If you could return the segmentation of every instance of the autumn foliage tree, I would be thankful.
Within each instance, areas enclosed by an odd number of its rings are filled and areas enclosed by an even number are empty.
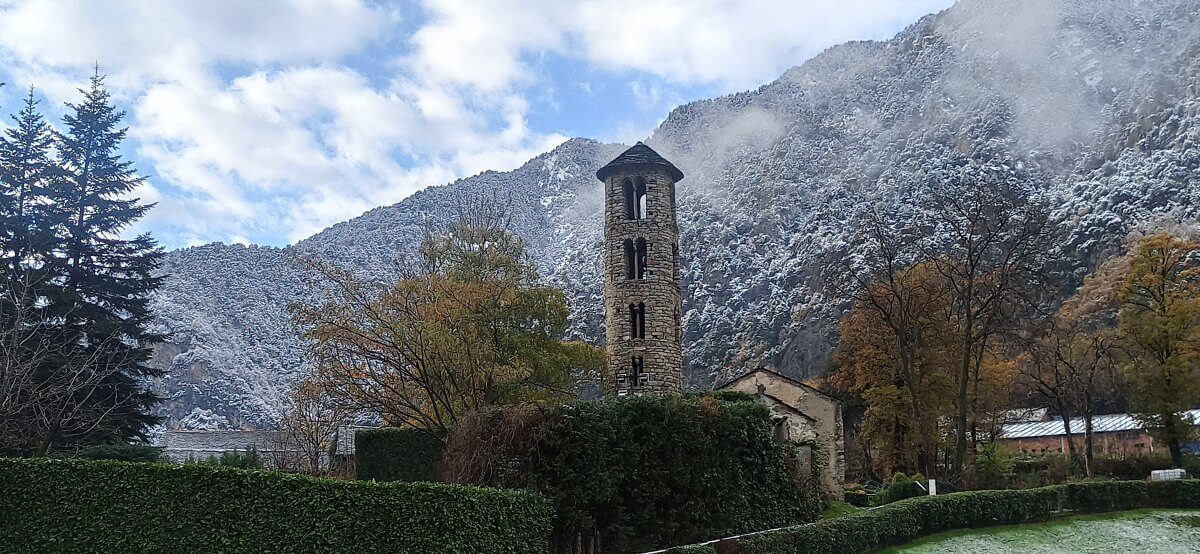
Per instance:
[[[388,424],[418,427],[443,434],[468,412],[500,404],[556,402],[573,396],[573,375],[601,370],[604,356],[592,346],[562,340],[569,312],[561,290],[541,284],[522,241],[509,232],[501,210],[481,206],[465,209],[462,217],[445,231],[428,235],[399,281],[387,286],[366,282],[345,271],[320,263],[308,263],[330,295],[323,303],[292,306],[294,319],[308,343],[318,378],[327,383],[326,390],[353,407],[382,417]]]
[[[1068,453],[1073,461],[1078,455],[1072,435],[1083,431],[1083,459],[1085,472],[1090,476],[1093,466],[1093,418],[1099,406],[1112,405],[1117,397],[1118,379],[1115,369],[1119,354],[1120,335],[1115,328],[1117,305],[1114,294],[1127,269],[1127,261],[1123,256],[1108,261],[1085,279],[1083,285],[1051,314],[1032,325],[1027,336],[1026,352],[1020,357],[1020,374],[1024,384],[1053,406],[1064,424]],[[1084,425],[1082,431],[1072,425],[1074,416],[1082,416]]]
[[[897,470],[937,475],[936,461],[945,425],[954,409],[955,376],[946,338],[953,335],[947,327],[945,295],[931,267],[920,265],[891,274],[885,279],[864,286],[851,310],[841,321],[841,338],[835,360],[839,369],[829,378],[835,387],[860,396],[867,406],[860,434],[878,452],[876,463],[885,474]]]
[[[921,247],[926,259],[937,269],[949,294],[952,316],[956,324],[957,356],[954,474],[961,474],[976,425],[970,414],[979,411],[973,400],[983,397],[974,388],[980,383],[983,366],[993,354],[996,336],[1014,327],[1023,311],[1028,311],[1031,300],[1048,287],[1041,279],[1056,231],[1040,201],[1031,192],[1027,176],[1017,169],[1021,165],[1008,158],[965,161],[935,184],[928,196],[929,208],[923,213]]]
[[[941,174],[929,175],[916,203],[887,214],[871,209],[857,215],[856,255],[843,257],[854,287],[854,307],[843,322],[840,360],[843,388],[858,392],[867,402],[867,433],[875,429],[871,414],[888,405],[913,412],[903,420],[893,417],[899,427],[890,444],[906,440],[919,459],[915,463],[928,474],[935,473],[932,439],[920,437],[942,437],[942,422],[953,422],[954,449],[948,459],[952,476],[961,476],[969,445],[998,425],[995,415],[1008,401],[1016,367],[1003,348],[1004,336],[1016,326],[1045,285],[1041,282],[1056,229],[1015,163],[1005,158],[968,159]],[[879,361],[874,377],[891,373],[893,391],[860,370],[872,360]],[[927,386],[940,389],[948,385],[928,399],[921,399]],[[917,434],[902,439],[904,426],[917,426]],[[935,408],[949,405],[951,413],[934,413]],[[879,334],[864,341],[861,333]]]
[[[1200,243],[1192,239],[1159,233],[1143,238],[1135,244],[1128,256],[1128,266],[1124,279],[1119,283],[1115,297],[1120,306],[1119,327],[1125,359],[1121,371],[1133,386],[1132,407],[1155,438],[1166,444],[1176,468],[1182,465],[1182,445],[1193,433],[1192,423],[1182,414],[1195,406],[1200,398]]]

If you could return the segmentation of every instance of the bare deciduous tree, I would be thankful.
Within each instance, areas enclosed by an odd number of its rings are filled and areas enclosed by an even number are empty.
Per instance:
[[[351,421],[354,410],[328,393],[323,383],[310,378],[300,382],[290,395],[290,406],[282,420],[271,451],[268,455],[273,466],[285,471],[315,475],[326,475],[332,469],[330,464],[332,452],[339,428],[346,426]]]
[[[16,454],[43,456],[55,442],[85,436],[114,424],[115,415],[137,403],[138,399],[128,392],[125,396],[111,386],[110,380],[121,364],[100,353],[109,350],[71,329],[49,324],[38,310],[27,303],[8,299],[9,310],[0,329],[0,451]],[[120,337],[112,336],[104,341],[117,341]]]
[[[1056,231],[1043,207],[1032,195],[1007,163],[970,161],[945,182],[937,184],[929,194],[921,245],[927,259],[935,265],[947,284],[959,333],[957,409],[955,420],[955,439],[954,474],[961,474],[969,440],[971,404],[971,383],[979,383],[978,374],[987,354],[990,339],[1017,320],[1017,314],[1044,284],[1039,282]]]

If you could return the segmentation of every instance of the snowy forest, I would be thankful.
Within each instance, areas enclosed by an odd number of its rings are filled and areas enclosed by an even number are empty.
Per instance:
[[[836,45],[756,90],[680,105],[645,141],[688,175],[679,185],[685,373],[690,390],[711,389],[754,365],[765,365],[797,378],[814,378],[831,372],[841,316],[853,300],[848,291],[832,291],[822,278],[831,260],[859,256],[854,217],[872,204],[883,210],[913,210],[921,187],[970,163],[1005,164],[1023,187],[1037,192],[1050,219],[1064,230],[1046,254],[1063,261],[1068,279],[1056,293],[1063,300],[1104,260],[1124,252],[1129,233],[1146,231],[1162,221],[1188,221],[1196,216],[1199,125],[1196,49],[1200,46],[1193,4],[1182,0],[1129,3],[1114,0],[1005,4],[968,0],[918,21],[890,40]],[[415,250],[427,226],[451,222],[461,197],[486,197],[499,190],[511,199],[513,229],[528,244],[541,276],[567,294],[569,337],[602,345],[600,192],[593,172],[622,150],[622,146],[575,138],[509,172],[490,172],[424,190],[395,205],[378,208],[284,248],[213,244],[169,252],[163,262],[167,280],[151,302],[172,339],[157,350],[154,365],[172,370],[158,385],[168,426],[200,429],[267,428],[282,418],[291,388],[310,367],[285,305],[304,299],[304,271],[291,260],[314,256],[370,278],[393,278],[396,258]]]

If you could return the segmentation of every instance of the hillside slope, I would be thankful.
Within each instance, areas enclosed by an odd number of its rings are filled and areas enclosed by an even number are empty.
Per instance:
[[[826,371],[843,301],[822,296],[821,259],[853,253],[847,216],[865,203],[904,203],[946,168],[980,156],[1011,164],[1054,200],[1055,214],[1071,231],[1061,250],[1082,269],[1115,250],[1129,231],[1160,217],[1195,217],[1200,196],[1200,3],[1193,0],[962,0],[955,7],[917,22],[889,41],[850,43],[832,48],[757,90],[683,105],[673,111],[647,142],[685,172],[678,195],[684,284],[685,371],[689,387],[708,387],[751,364],[767,363],[800,378]],[[623,147],[576,138],[510,172],[490,172],[423,191],[395,205],[378,208],[284,249],[213,245],[171,252],[166,269],[171,276],[155,303],[163,324],[177,335],[157,356],[172,372],[161,384],[172,426],[262,426],[277,418],[288,385],[305,367],[284,306],[306,295],[295,256],[318,256],[382,279],[391,276],[396,258],[419,241],[423,226],[447,221],[464,198],[481,195],[509,201],[516,231],[528,240],[545,278],[567,290],[573,334],[601,344],[600,185],[592,173]]]

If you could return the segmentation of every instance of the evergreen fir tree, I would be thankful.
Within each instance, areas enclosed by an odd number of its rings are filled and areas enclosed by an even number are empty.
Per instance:
[[[110,389],[98,397],[109,403],[111,423],[70,442],[143,437],[146,426],[159,421],[149,410],[159,399],[144,388],[149,379],[162,375],[162,371],[148,366],[152,346],[166,337],[149,329],[153,317],[148,305],[150,294],[160,286],[162,278],[154,274],[161,262],[162,250],[147,233],[126,241],[120,233],[152,207],[129,194],[143,182],[131,163],[122,159],[118,149],[128,130],[118,126],[125,114],[114,107],[98,69],[79,104],[67,104],[68,114],[63,117],[64,129],[57,139],[58,158],[65,175],[52,190],[58,250],[55,263],[61,273],[62,291],[53,303],[58,316],[81,333],[102,364],[119,370],[107,378]],[[56,436],[55,443],[68,439]]]
[[[3,271],[5,310],[13,309],[13,302],[24,302],[27,307],[35,302],[38,296],[47,294],[54,285],[47,263],[52,256],[54,236],[51,224],[55,207],[46,197],[48,192],[63,175],[52,155],[55,133],[37,110],[37,101],[31,88],[20,113],[12,117],[15,123],[0,140],[0,271]]]

